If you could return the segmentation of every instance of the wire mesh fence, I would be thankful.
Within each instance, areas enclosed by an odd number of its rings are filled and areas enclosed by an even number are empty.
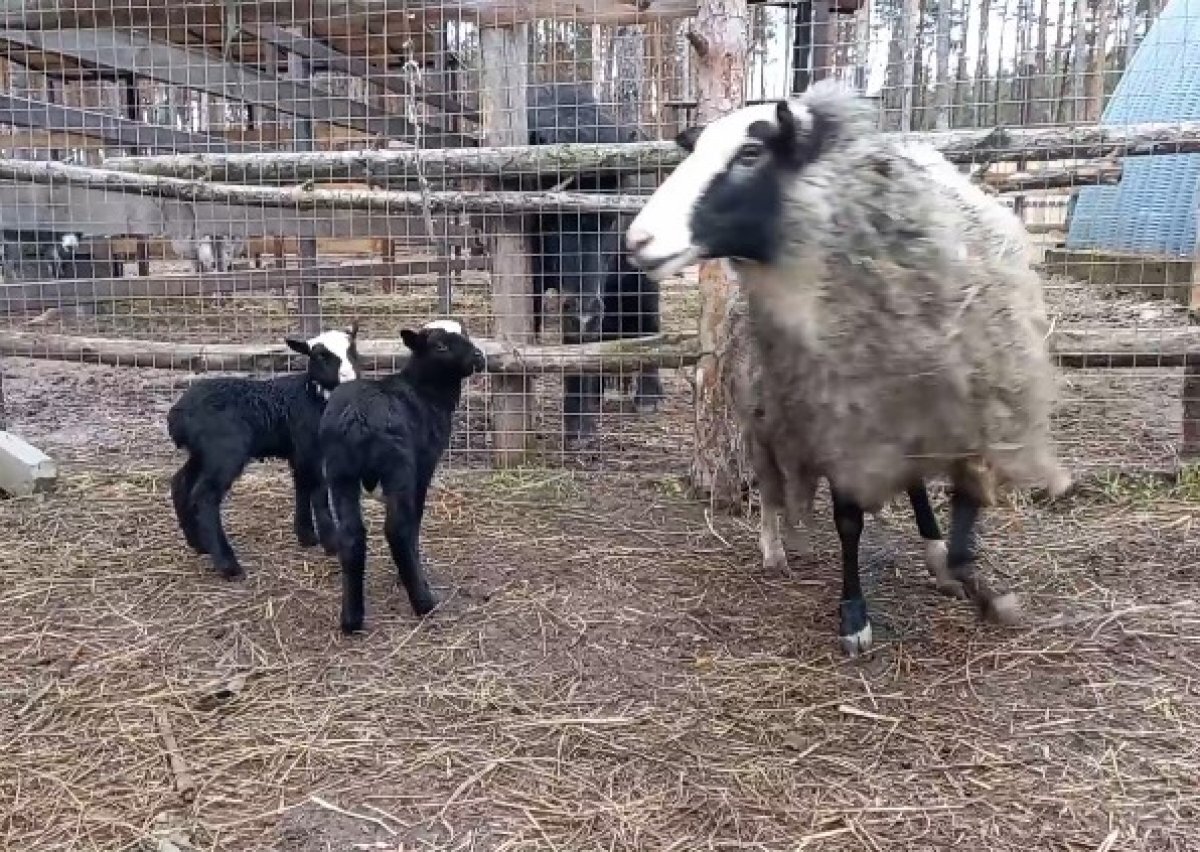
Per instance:
[[[700,116],[740,105],[702,103],[706,17],[732,16],[746,37],[744,103],[772,102],[833,76],[876,101],[883,130],[928,139],[1020,216],[1038,248],[1061,377],[1054,429],[1071,470],[1173,471],[1200,449],[1200,279],[1193,268],[1200,152],[1200,0],[767,0],[709,0],[226,2],[135,0],[25,0],[0,6],[0,426],[57,458],[68,486],[46,502],[0,501],[2,658],[28,688],[0,689],[0,711],[21,733],[0,743],[1,836],[15,848],[179,848],[346,849],[951,848],[976,835],[995,848],[1192,849],[1197,835],[1192,747],[1200,720],[1193,686],[1196,478],[1129,491],[1107,480],[1063,509],[1014,500],[989,515],[988,566],[1030,597],[1043,623],[1025,635],[968,633],[970,615],[906,589],[887,543],[862,572],[878,609],[879,654],[850,672],[827,655],[838,544],[826,529],[807,577],[777,577],[759,569],[756,525],[684,494],[695,441],[694,368],[704,296],[695,270],[654,284],[629,264],[623,237],[631,215],[682,156],[671,140]],[[274,375],[301,367],[282,340],[357,323],[367,376],[396,370],[406,356],[399,332],[445,316],[459,320],[489,356],[488,373],[469,381],[420,543],[451,592],[432,625],[415,621],[391,585],[371,590],[373,635],[351,647],[331,642],[338,583],[333,559],[297,545],[280,517],[292,494],[281,469],[254,470],[229,497],[230,531],[250,568],[244,586],[222,585],[184,544],[166,497],[178,458],[167,434],[166,411],[192,381],[214,374]],[[909,514],[886,509],[878,522],[884,540],[916,544]],[[375,535],[371,563],[388,559]]]

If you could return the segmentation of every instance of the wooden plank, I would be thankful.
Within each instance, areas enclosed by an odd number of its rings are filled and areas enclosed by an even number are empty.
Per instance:
[[[275,0],[258,0],[242,5],[244,21],[266,21],[280,24],[319,19],[353,20],[366,31],[397,33],[423,31],[426,26],[441,20],[460,20],[484,26],[507,26],[547,18],[591,24],[642,24],[693,17],[697,7],[695,0],[475,0]],[[0,26],[39,29],[112,26],[144,26],[169,19],[173,0],[143,0],[135,5],[126,0],[0,0]],[[202,9],[220,8],[218,3],[200,5]]]
[[[394,139],[413,139],[415,128],[405,118],[388,114],[364,104],[337,97],[298,83],[280,80],[267,74],[221,61],[204,52],[157,42],[137,33],[112,30],[12,30],[0,33],[0,40],[63,55],[94,66],[109,68],[237,101],[266,106],[288,114],[347,126]],[[459,147],[474,144],[471,138],[461,134],[452,137],[424,127],[421,136],[432,147]]]
[[[118,147],[135,147],[186,152],[232,152],[255,150],[217,135],[186,132],[167,127],[151,125],[118,116],[58,105],[7,94],[0,94],[0,124],[94,137]],[[0,136],[0,145],[5,144],[5,137]]]
[[[6,132],[0,128],[0,150],[14,150],[19,149],[43,151],[55,148],[93,150],[110,148],[121,144],[98,137],[83,135],[84,131],[77,133],[55,130],[17,130]],[[223,143],[230,152],[245,153],[270,151],[276,153],[281,145],[290,141],[292,137],[290,127],[274,125],[247,130],[241,129],[214,130],[207,133],[190,135],[219,140],[213,149],[198,149],[205,152],[218,150]],[[323,149],[331,150],[346,146],[361,148],[376,139],[370,134],[350,128],[320,123],[316,129],[316,136]]]
[[[8,431],[0,431],[0,492],[16,497],[26,497],[52,490],[57,483],[57,467],[55,462],[40,450]]]
[[[320,283],[314,280],[306,280],[300,284],[299,309],[301,328],[309,338],[319,334],[321,323]],[[310,152],[314,150],[314,142],[313,121],[298,117],[294,123],[294,146],[296,150]],[[299,261],[302,268],[312,268],[316,266],[317,249],[316,240],[312,238],[299,239],[298,249]],[[289,76],[303,83],[309,76],[308,64],[304,57],[297,53],[288,53],[287,60]]]
[[[463,236],[466,230],[451,218],[439,217],[435,223],[439,234],[428,235],[422,215],[411,213],[383,215],[342,211],[299,210],[283,208],[264,209],[261,205],[177,201],[63,185],[0,182],[0,227],[75,231],[89,236],[139,236],[190,237],[196,234],[226,235],[245,238],[267,235],[301,238],[388,238],[406,242],[428,243],[433,236],[441,236],[443,231]]]
[[[103,302],[168,298],[197,298],[226,293],[251,294],[296,287],[311,286],[315,289],[332,282],[400,277],[441,272],[450,265],[443,261],[397,261],[317,266],[301,268],[251,270],[206,274],[172,275],[86,280],[53,280],[0,284],[0,315],[10,315],[68,306],[95,304]],[[457,262],[477,268],[484,266],[479,259],[473,258]]]
[[[481,73],[480,109],[482,130],[488,145],[524,144],[528,137],[528,124],[526,90],[528,83],[528,26],[523,24],[508,28],[487,28],[480,31]],[[492,303],[494,330],[500,342],[514,345],[533,343],[531,284],[531,266],[523,230],[523,218],[509,214],[487,221],[492,266]],[[493,444],[497,466],[504,467],[519,464],[528,452],[531,424],[532,383],[522,375],[494,378],[492,385]]]

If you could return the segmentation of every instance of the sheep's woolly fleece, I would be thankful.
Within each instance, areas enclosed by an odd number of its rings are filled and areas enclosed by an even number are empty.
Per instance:
[[[796,458],[810,459],[864,508],[875,509],[916,478],[965,472],[988,500],[992,483],[1045,488],[1057,495],[1071,484],[1049,433],[1057,382],[1046,343],[1049,329],[1041,286],[1022,225],[1014,215],[972,183],[930,146],[893,142],[876,130],[876,117],[870,104],[833,84],[815,86],[793,103],[797,112],[816,109],[831,118],[834,135],[818,159],[803,169],[786,190],[783,257],[775,268],[738,264],[763,362],[764,389],[774,414],[805,428],[793,430]]]

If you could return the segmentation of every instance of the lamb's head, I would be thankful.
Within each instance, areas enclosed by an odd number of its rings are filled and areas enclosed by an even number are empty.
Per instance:
[[[473,344],[459,322],[447,318],[428,322],[419,330],[402,329],[401,338],[411,352],[410,368],[424,375],[459,381],[486,369],[486,359],[482,352]]]
[[[626,243],[633,260],[652,278],[661,279],[673,275],[701,260],[724,258],[770,264],[776,257],[781,243],[784,198],[791,179],[824,153],[839,134],[843,123],[857,120],[860,108],[851,94],[818,84],[798,99],[743,107],[701,127],[688,128],[675,139],[688,156],[658,188],[627,229]]]
[[[327,398],[339,384],[355,380],[360,375],[360,365],[356,344],[359,325],[355,320],[347,330],[330,329],[308,340],[292,336],[284,338],[286,345],[294,351],[308,358],[308,376],[313,385]]]

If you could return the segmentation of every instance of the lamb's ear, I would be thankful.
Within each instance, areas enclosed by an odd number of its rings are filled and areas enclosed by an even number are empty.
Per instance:
[[[400,335],[402,340],[409,350],[415,353],[420,353],[425,348],[426,336],[423,332],[406,329],[402,329]]]
[[[703,126],[693,126],[685,129],[676,135],[675,144],[689,154],[693,152],[697,141],[704,130]]]
[[[292,336],[289,336],[285,338],[285,344],[294,351],[302,355],[307,356],[311,354],[309,343],[304,339]]]

